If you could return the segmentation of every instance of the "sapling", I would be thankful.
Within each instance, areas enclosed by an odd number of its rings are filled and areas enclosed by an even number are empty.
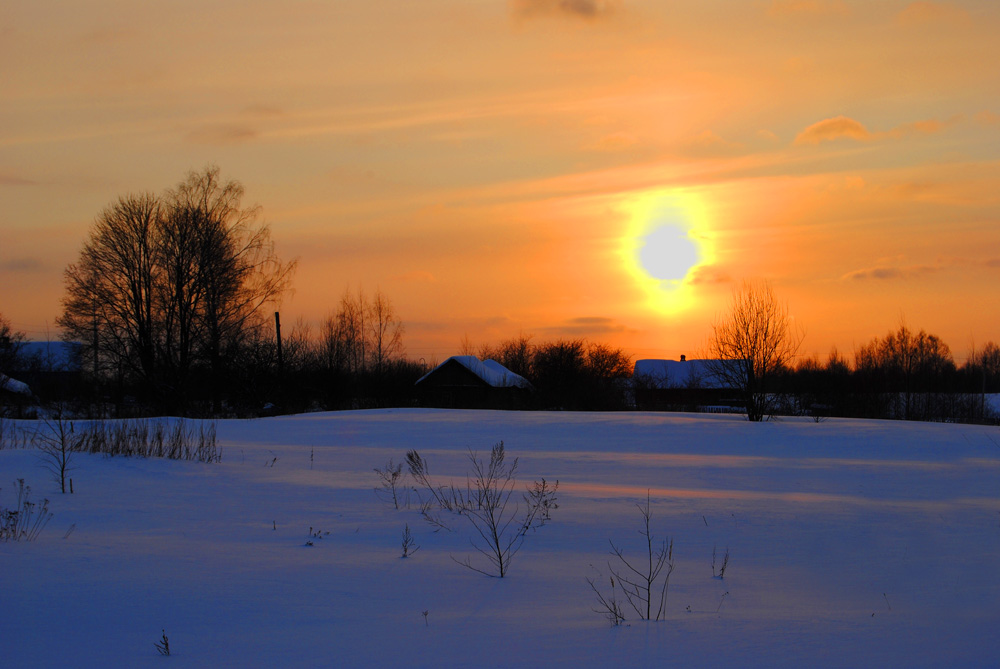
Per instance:
[[[406,524],[402,535],[401,548],[402,546],[402,558],[406,558],[415,553],[420,547],[415,542],[409,529],[408,524]]]
[[[728,546],[727,547],[720,566],[716,570],[716,546],[713,546],[713,553],[712,564],[713,578],[717,578],[723,581],[730,555]]]
[[[668,593],[669,579],[675,565],[672,554],[673,540],[669,538],[664,539],[656,546],[650,527],[651,515],[649,493],[645,506],[636,504],[643,518],[643,529],[639,532],[645,539],[646,545],[645,566],[640,562],[633,563],[625,557],[623,550],[609,540],[612,555],[616,557],[622,566],[616,569],[607,563],[612,576],[612,589],[616,580],[624,595],[625,600],[641,619],[658,621],[664,616]],[[604,608],[612,615],[616,614],[607,603],[614,601],[614,590],[609,598],[605,598],[594,584],[590,582],[592,588],[597,594]],[[654,588],[659,590],[658,604],[654,612],[653,606]],[[655,584],[663,573],[662,585]]]
[[[430,493],[431,498],[421,501],[421,515],[437,529],[452,529],[433,512],[434,507],[467,517],[478,537],[471,540],[472,546],[487,560],[489,567],[480,568],[467,559],[455,562],[483,574],[502,578],[507,574],[510,562],[523,544],[527,531],[541,526],[551,518],[551,511],[557,507],[555,494],[559,484],[550,485],[543,479],[522,495],[528,510],[518,523],[519,504],[510,502],[516,486],[515,474],[519,460],[507,461],[503,441],[492,446],[488,463],[481,459],[470,449],[468,454],[472,467],[465,491],[454,486],[436,486],[432,484],[427,463],[415,450],[408,451],[406,458],[409,472],[415,482]]]
[[[375,489],[376,494],[392,501],[394,508],[398,510],[400,507],[400,502],[398,490],[401,485],[405,475],[402,471],[403,463],[394,464],[391,457],[382,470],[378,467],[374,468],[379,480],[380,486]]]
[[[61,492],[65,494],[67,490],[68,472],[73,469],[72,462],[74,453],[80,449],[86,440],[86,435],[77,433],[73,422],[66,420],[60,410],[53,418],[44,420],[41,428],[36,435],[38,449],[41,453],[41,458],[45,467],[50,473],[54,481],[60,486]]]

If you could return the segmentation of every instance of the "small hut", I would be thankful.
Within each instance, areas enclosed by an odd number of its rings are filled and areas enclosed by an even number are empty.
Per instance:
[[[529,381],[491,359],[483,360],[471,355],[450,357],[415,382],[419,401],[423,406],[449,408],[517,409],[527,406],[528,393],[533,389]]]

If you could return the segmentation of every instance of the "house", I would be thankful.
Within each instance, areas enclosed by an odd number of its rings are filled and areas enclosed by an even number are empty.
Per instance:
[[[0,373],[0,416],[9,415],[19,418],[23,416],[25,409],[36,401],[30,387],[23,382]]]
[[[482,360],[472,355],[450,357],[415,382],[420,404],[424,406],[447,408],[477,408],[516,409],[526,406],[528,396],[532,389],[530,382],[492,359]]]
[[[720,411],[736,410],[741,404],[738,393],[716,375],[713,367],[716,361],[704,359],[687,360],[683,354],[679,360],[645,359],[635,361],[633,380],[637,408],[641,410]]]

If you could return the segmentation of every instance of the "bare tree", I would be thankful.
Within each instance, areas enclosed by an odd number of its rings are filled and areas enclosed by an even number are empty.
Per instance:
[[[391,301],[381,290],[377,289],[370,303],[363,307],[367,313],[367,333],[370,344],[371,367],[377,376],[384,372],[386,363],[403,355],[402,335],[404,329],[402,323],[397,318]]]
[[[221,182],[218,168],[213,166],[201,173],[191,172],[185,181],[165,195],[169,205],[165,228],[176,232],[181,243],[168,248],[176,254],[165,257],[166,264],[188,270],[186,275],[179,271],[173,276],[174,284],[189,283],[186,299],[178,299],[186,314],[177,322],[182,328],[184,354],[190,353],[189,344],[197,347],[193,351],[208,364],[211,371],[214,409],[218,410],[220,384],[230,349],[239,345],[245,332],[252,326],[262,324],[260,309],[267,303],[276,301],[288,289],[295,262],[283,263],[276,255],[268,226],[257,223],[260,213],[260,207],[242,207],[243,186],[235,181]]]
[[[157,264],[158,228],[161,221],[161,205],[155,195],[145,193],[122,196],[97,217],[77,262],[68,266],[64,274],[67,294],[63,297],[63,313],[57,320],[67,339],[80,342],[84,359],[95,361],[92,371],[96,377],[105,365],[110,370],[126,370],[149,383],[153,382],[156,365],[156,353],[160,315],[157,310],[157,285],[162,276],[162,268]]]
[[[710,368],[717,380],[742,393],[749,421],[760,421],[771,414],[773,406],[768,396],[768,381],[774,373],[789,363],[799,348],[803,336],[793,330],[787,306],[778,302],[769,283],[745,281],[734,291],[731,309],[727,317],[713,325],[713,335],[709,346],[711,361]]]
[[[261,307],[276,300],[288,289],[295,262],[284,263],[276,256],[268,227],[258,223],[259,207],[242,208],[243,187],[236,181],[222,182],[217,166],[193,173],[161,198],[148,194],[123,196],[97,218],[78,261],[65,270],[66,294],[58,323],[64,328],[65,338],[83,343],[87,357],[94,360],[94,373],[113,372],[139,382],[161,398],[184,398],[189,390],[192,370],[199,368],[208,370],[213,407],[218,410],[220,385],[228,362],[251,330],[262,326]]]
[[[44,419],[35,437],[35,441],[40,453],[43,466],[47,469],[55,482],[60,485],[62,494],[66,493],[68,474],[73,468],[72,462],[74,453],[80,450],[86,439],[86,433],[77,433],[73,422],[66,419],[60,409],[53,417]]]

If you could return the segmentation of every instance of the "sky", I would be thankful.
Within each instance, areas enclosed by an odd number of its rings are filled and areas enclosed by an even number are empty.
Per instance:
[[[299,259],[293,291],[280,305],[283,325],[299,321],[316,329],[347,290],[384,291],[404,323],[408,357],[438,362],[461,348],[528,334],[537,342],[573,337],[620,346],[636,358],[696,357],[706,351],[713,323],[725,315],[735,286],[748,279],[769,281],[803,334],[802,356],[844,353],[905,323],[944,338],[960,363],[974,347],[1000,337],[1000,6],[993,0],[938,2],[819,0],[368,0],[364,2],[102,1],[0,2],[0,312],[33,339],[55,338],[65,266],[75,260],[96,214],[122,194],[163,191],[211,163],[246,187],[246,204],[259,204],[283,259]]]

